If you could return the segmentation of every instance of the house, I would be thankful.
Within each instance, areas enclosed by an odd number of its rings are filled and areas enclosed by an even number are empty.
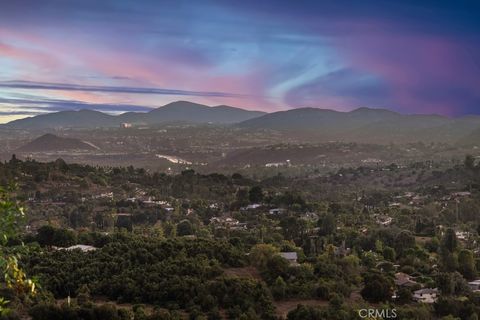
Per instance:
[[[297,258],[298,260],[298,257],[297,252],[280,252],[279,255],[285,259],[289,261],[290,265],[298,265]]]
[[[89,245],[85,245],[79,244],[80,245],[76,245],[65,248],[58,248],[58,250],[65,250],[67,251],[80,250],[83,252],[88,252],[97,250],[97,248]]]
[[[454,197],[467,197],[471,196],[471,193],[469,192],[466,191],[462,192],[455,192],[451,194]]]
[[[261,207],[263,205],[259,204],[256,204],[257,203],[253,204],[250,204],[245,207],[240,208],[241,211],[254,210]]]
[[[277,215],[282,213],[286,210],[285,209],[277,208],[272,208],[274,209],[270,209],[269,212],[270,215]]]
[[[121,123],[120,127],[123,128],[131,128],[132,126],[132,124],[130,123]]]
[[[402,272],[399,272],[395,274],[395,279],[394,281],[396,286],[401,287],[412,287],[417,285],[419,284],[415,281],[411,279],[410,275],[406,274]]]
[[[468,283],[468,284],[470,288],[473,292],[480,292],[480,279],[479,279],[472,281]]]
[[[393,218],[387,215],[376,215],[375,220],[376,218],[376,223],[383,226],[387,226],[391,224],[393,222]]]
[[[471,234],[470,232],[464,231],[456,231],[455,233],[457,238],[459,239],[457,240],[463,241],[467,241],[469,237],[470,239]]]
[[[246,230],[247,228],[247,224],[245,223],[241,223],[236,219],[229,217],[212,217],[209,222],[215,226],[215,228],[223,229],[240,230]]]
[[[272,167],[279,167],[286,166],[289,164],[286,162],[277,162],[273,163],[267,163],[266,162],[265,167],[271,168]]]
[[[423,303],[431,304],[436,302],[439,294],[438,288],[424,288],[426,289],[422,289],[414,291],[413,298],[416,302]]]

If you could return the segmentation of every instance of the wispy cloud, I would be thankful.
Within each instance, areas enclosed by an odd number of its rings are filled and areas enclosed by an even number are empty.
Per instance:
[[[138,94],[157,95],[193,96],[202,97],[243,98],[247,98],[248,95],[224,92],[204,91],[193,91],[174,89],[160,88],[138,87],[114,86],[93,86],[89,85],[67,84],[43,82],[21,81],[0,81],[0,88],[19,89],[46,90],[69,91],[97,92],[116,93]]]

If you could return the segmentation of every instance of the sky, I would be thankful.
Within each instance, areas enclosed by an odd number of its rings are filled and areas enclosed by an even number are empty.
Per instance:
[[[360,107],[383,108],[407,114],[415,113],[457,116],[480,113],[480,1],[377,0],[345,1],[221,0],[217,1],[199,0],[194,1],[90,0],[0,0],[0,123],[32,115],[65,110],[93,109],[114,114],[129,111],[146,111],[177,100],[186,100],[209,105],[227,105],[270,112],[303,107],[313,107],[349,111]]]

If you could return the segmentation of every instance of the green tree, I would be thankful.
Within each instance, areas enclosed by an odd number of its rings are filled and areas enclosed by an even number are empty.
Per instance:
[[[22,206],[9,196],[13,188],[6,190],[0,187],[0,269],[2,273],[0,280],[0,286],[4,285],[13,290],[18,298],[23,299],[36,293],[36,283],[31,279],[29,279],[18,263],[20,255],[18,253],[7,251],[6,245],[10,239],[18,234],[20,226],[24,218],[24,210]],[[4,297],[0,297],[0,315],[7,315],[10,311],[7,307],[9,301]]]
[[[332,213],[328,213],[323,216],[323,217],[319,218],[318,223],[319,228],[320,228],[319,232],[321,236],[326,236],[335,233],[336,229],[336,221],[335,217]]]
[[[442,249],[445,249],[449,251],[450,252],[455,252],[458,246],[458,241],[455,232],[452,228],[448,228],[445,232],[442,243]]]
[[[442,293],[442,295],[448,296],[449,295],[460,295],[468,293],[469,289],[468,284],[461,274],[457,272],[451,273],[445,272],[447,273],[440,273],[436,278],[436,282],[437,286]]]
[[[255,203],[260,203],[263,199],[263,189],[259,186],[253,186],[249,191],[249,198],[250,202]]]
[[[396,236],[395,241],[395,251],[399,254],[397,255],[402,256],[404,251],[407,249],[415,247],[415,238],[410,231],[405,230],[403,231],[402,231]]]
[[[390,300],[392,296],[394,287],[392,279],[389,278],[379,273],[375,272],[370,272],[364,275],[364,288],[361,290],[361,294],[364,299],[370,302],[375,303]]]
[[[259,269],[263,270],[266,266],[269,259],[279,252],[278,248],[274,247],[273,245],[267,244],[256,244],[252,249],[249,256],[250,260],[252,264],[253,265]]]
[[[281,276],[278,276],[274,283],[272,287],[272,292],[273,296],[277,299],[281,299],[285,298],[287,286],[284,280]]]
[[[459,272],[468,280],[473,280],[477,277],[477,272],[475,263],[475,259],[472,251],[466,249],[462,249],[458,254],[458,264]]]
[[[193,233],[193,228],[191,222],[188,220],[182,220],[177,226],[177,235],[179,236],[192,235]]]
[[[471,155],[466,155],[464,162],[464,166],[468,169],[471,170],[475,169],[475,158]]]
[[[383,250],[383,255],[384,259],[390,261],[390,262],[394,262],[396,258],[396,253],[394,249],[390,247],[386,246]]]

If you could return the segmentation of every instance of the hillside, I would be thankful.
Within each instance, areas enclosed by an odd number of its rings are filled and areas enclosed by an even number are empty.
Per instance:
[[[361,108],[350,112],[339,112],[331,110],[308,108],[302,108],[272,113],[240,123],[239,126],[245,128],[259,128],[270,129],[284,132],[288,132],[294,136],[300,136],[306,139],[312,139],[320,141],[336,140],[375,143],[399,143],[420,141],[427,142],[456,142],[480,127],[480,117],[449,118],[437,115],[404,115],[382,109]]]
[[[150,111],[146,114],[137,114],[138,118],[137,121],[142,121],[151,124],[166,122],[175,122],[179,121],[183,122],[202,123],[236,123],[248,120],[265,114],[264,112],[254,111],[250,111],[238,108],[227,106],[222,106],[210,107],[200,104],[184,101],[178,101]]]
[[[74,138],[67,138],[61,137],[51,134],[46,134],[37,138],[25,145],[16,150],[19,152],[43,152],[64,151],[81,150],[90,151],[98,149],[94,145]]]
[[[64,111],[40,115],[28,118],[16,120],[3,125],[2,127],[12,129],[22,129],[26,130],[30,129],[61,128],[69,127],[70,128],[84,128],[107,127],[115,126],[119,124],[118,120],[113,116],[96,111],[83,109],[85,110],[73,111]]]
[[[13,121],[1,126],[0,127],[11,129],[23,129],[82,128],[116,127],[125,122],[136,124],[142,124],[153,125],[168,122],[211,123],[218,123],[223,124],[236,123],[251,119],[265,114],[264,112],[252,111],[226,106],[221,106],[211,107],[204,105],[183,101],[177,101],[155,109],[146,113],[138,112],[129,112],[115,116],[92,110],[64,111],[37,116]]]

